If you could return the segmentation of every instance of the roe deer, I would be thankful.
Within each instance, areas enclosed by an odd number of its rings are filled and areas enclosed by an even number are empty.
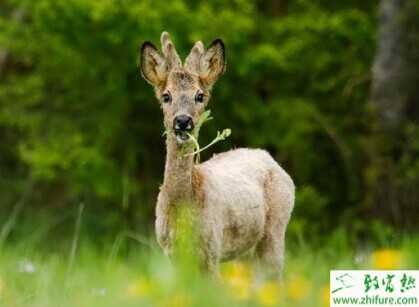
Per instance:
[[[166,254],[171,256],[176,233],[173,210],[178,204],[185,203],[195,207],[199,240],[198,252],[205,270],[217,276],[219,262],[231,259],[254,247],[257,256],[279,277],[283,265],[285,232],[293,209],[295,189],[292,179],[265,150],[257,149],[236,149],[220,154],[201,164],[194,164],[193,157],[180,154],[190,142],[189,136],[208,103],[213,84],[225,70],[225,48],[222,40],[216,38],[206,50],[201,41],[196,42],[183,65],[167,32],[161,34],[162,55],[150,41],[143,44],[140,51],[141,73],[145,80],[153,86],[164,114],[164,123],[167,133],[167,153],[163,183],[157,200],[155,228],[158,242]]]

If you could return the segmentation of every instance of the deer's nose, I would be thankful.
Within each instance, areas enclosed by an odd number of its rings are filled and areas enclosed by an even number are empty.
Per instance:
[[[193,122],[191,117],[187,115],[179,115],[174,118],[174,122],[173,125],[175,130],[185,131],[189,131],[193,130],[194,127]]]

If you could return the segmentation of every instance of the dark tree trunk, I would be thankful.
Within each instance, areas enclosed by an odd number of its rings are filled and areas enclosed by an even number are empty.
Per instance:
[[[401,223],[403,213],[401,212],[400,199],[398,189],[396,165],[400,156],[401,149],[403,145],[402,130],[406,120],[406,109],[415,92],[414,71],[415,64],[409,55],[408,28],[409,20],[417,17],[414,7],[414,0],[381,0],[380,5],[377,48],[372,71],[371,102],[376,115],[377,125],[374,131],[372,165],[373,171],[376,175],[372,183],[372,206],[374,215],[383,219],[397,224]]]
[[[378,44],[375,59],[373,66],[373,78],[371,94],[371,99],[376,109],[379,120],[380,127],[386,133],[392,134],[397,131],[404,118],[404,109],[408,98],[409,88],[409,63],[407,58],[406,45],[406,30],[405,28],[406,10],[408,0],[382,0],[380,4],[380,11],[378,33]]]

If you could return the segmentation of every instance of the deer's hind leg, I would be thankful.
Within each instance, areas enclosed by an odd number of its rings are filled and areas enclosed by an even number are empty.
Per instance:
[[[265,199],[267,208],[264,235],[256,247],[256,254],[264,267],[272,277],[277,279],[281,278],[283,268],[285,247],[285,232],[290,218],[294,203],[294,188],[293,183],[284,178],[280,172],[273,170],[269,174],[265,182]]]

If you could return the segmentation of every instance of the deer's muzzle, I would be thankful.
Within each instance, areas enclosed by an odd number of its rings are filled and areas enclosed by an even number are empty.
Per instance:
[[[173,129],[179,141],[185,141],[189,139],[189,137],[187,133],[189,133],[193,130],[194,126],[192,118],[188,115],[182,114],[184,115],[179,115],[174,118],[173,125]]]

